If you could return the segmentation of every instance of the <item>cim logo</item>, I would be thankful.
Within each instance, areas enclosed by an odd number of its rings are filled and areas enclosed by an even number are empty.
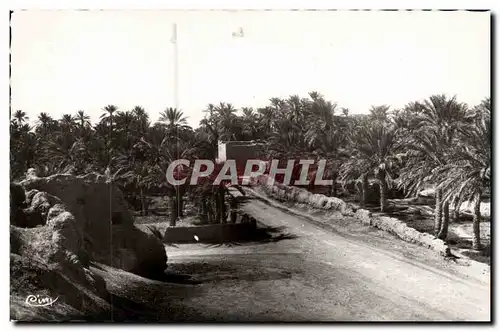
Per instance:
[[[28,296],[25,301],[26,304],[33,307],[42,307],[49,306],[55,303],[58,299],[58,297],[54,299],[48,296],[42,295],[28,295]]]

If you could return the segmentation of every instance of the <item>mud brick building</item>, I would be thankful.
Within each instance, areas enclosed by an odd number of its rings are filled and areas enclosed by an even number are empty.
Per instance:
[[[247,160],[252,159],[264,159],[266,143],[255,141],[229,141],[227,142],[219,142],[218,147],[218,157],[217,162],[223,162],[229,160],[235,160],[238,168],[242,167],[244,168]]]

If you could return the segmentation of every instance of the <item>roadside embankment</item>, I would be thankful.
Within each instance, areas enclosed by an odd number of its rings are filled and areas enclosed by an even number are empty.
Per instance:
[[[427,233],[420,232],[413,228],[409,227],[402,221],[396,218],[378,215],[373,215],[370,211],[363,209],[359,209],[355,206],[335,197],[328,197],[322,194],[314,194],[303,188],[288,186],[275,182],[272,184],[268,183],[268,177],[264,175],[256,182],[256,186],[261,189],[262,193],[279,201],[305,204],[313,208],[331,211],[337,211],[346,216],[352,216],[364,224],[377,228],[395,235],[399,238],[405,241],[418,244],[437,252],[444,257],[450,255],[450,249],[446,242]]]

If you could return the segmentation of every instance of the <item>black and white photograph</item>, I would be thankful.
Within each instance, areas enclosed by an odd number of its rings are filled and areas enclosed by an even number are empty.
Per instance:
[[[494,15],[490,10],[361,10],[259,9],[19,9],[10,11],[9,198],[10,228],[10,322],[158,323],[421,322],[492,322],[492,129],[492,27]]]

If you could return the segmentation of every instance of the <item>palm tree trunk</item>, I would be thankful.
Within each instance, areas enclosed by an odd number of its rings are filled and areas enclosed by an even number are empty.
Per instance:
[[[176,222],[178,217],[178,212],[177,207],[178,207],[175,195],[169,197],[170,213],[169,225],[173,227],[176,226]]]
[[[206,214],[207,209],[206,205],[206,201],[204,197],[203,196],[200,200],[200,204],[198,210],[200,215],[202,215]]]
[[[449,202],[445,202],[443,205],[443,221],[440,230],[438,234],[438,238],[442,240],[446,240],[448,234],[449,218]]]
[[[456,223],[458,221],[460,217],[460,213],[459,211],[460,207],[458,203],[459,202],[459,198],[458,197],[454,199],[453,204],[453,218]]]
[[[143,189],[144,188],[140,187],[140,192],[141,208],[141,214],[142,216],[146,216],[146,206],[144,194]]]
[[[472,238],[473,249],[478,250],[482,249],[482,247],[480,237],[480,221],[481,217],[480,210],[480,205],[481,201],[480,198],[480,194],[478,194],[475,201],[474,202],[473,225],[473,240]]]
[[[380,170],[378,174],[379,179],[380,197],[380,210],[381,212],[385,212],[387,208],[387,188],[386,175],[385,170]]]
[[[112,141],[112,137],[113,121],[113,117],[111,113],[109,118],[110,122],[109,129],[108,144],[109,144],[107,149],[108,155],[108,165],[110,168],[111,170],[111,159]]]
[[[213,198],[215,206],[215,214],[214,223],[220,223],[221,219],[221,212],[220,197],[218,191],[219,190],[216,190],[214,195]]]
[[[183,192],[181,192],[181,187],[175,187],[175,192],[177,204],[177,206],[178,218],[183,217]]]
[[[437,188],[436,187],[435,194],[435,210],[434,217],[435,225],[434,229],[437,236],[441,228],[442,216],[442,193],[441,189]]]
[[[183,209],[184,207],[184,200],[182,196],[179,196],[178,205],[179,211],[178,209],[179,215],[179,217],[184,217]]]
[[[220,213],[220,222],[223,223],[227,223],[226,209],[225,200],[225,192],[224,187],[221,186],[219,189],[219,195]]]
[[[336,183],[338,175],[336,174],[334,174],[332,180],[332,184],[330,188],[330,197],[336,197],[337,195],[337,188]]]
[[[361,192],[361,205],[364,206],[367,204],[368,190],[369,190],[368,183],[368,176],[365,174],[363,174],[361,178],[362,183]]]
[[[216,223],[215,217],[213,209],[212,203],[210,200],[207,204],[207,208],[208,224],[211,224]]]
[[[230,202],[230,222],[234,224],[235,222],[236,224],[237,216],[237,210],[236,212],[237,206],[237,200],[234,198],[232,198]]]
[[[203,196],[200,201],[200,205],[198,213],[198,216],[203,224],[209,223],[208,222],[208,215],[206,199]]]

